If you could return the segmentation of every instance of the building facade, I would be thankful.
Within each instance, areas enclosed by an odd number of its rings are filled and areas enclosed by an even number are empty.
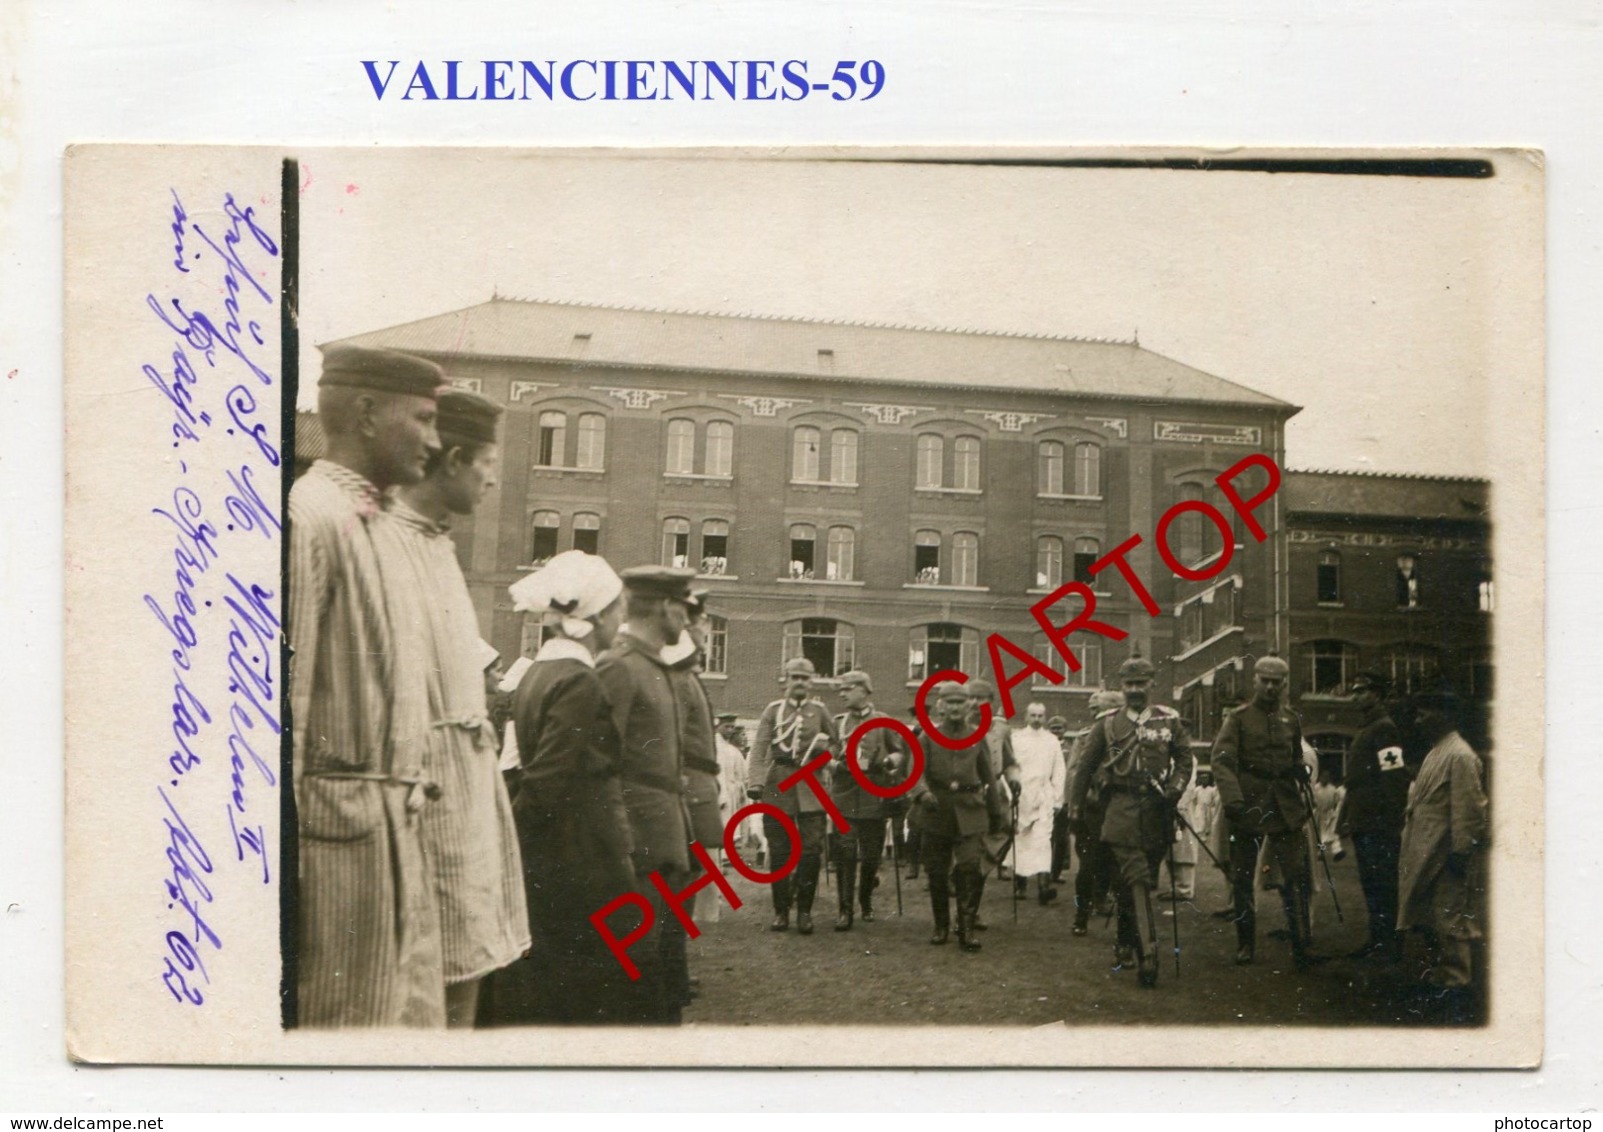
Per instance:
[[[1000,631],[1065,676],[1061,685],[1037,677],[1014,692],[1078,721],[1087,698],[1135,648],[1151,659],[1208,737],[1248,655],[1286,646],[1286,548],[1280,491],[1262,513],[1272,537],[1260,544],[1233,525],[1229,540],[1199,512],[1185,512],[1166,533],[1180,561],[1205,567],[1228,555],[1228,566],[1205,583],[1179,581],[1153,548],[1158,518],[1177,501],[1203,499],[1231,515],[1213,478],[1254,451],[1284,466],[1283,426],[1296,407],[1124,342],[624,309],[501,299],[347,340],[431,357],[457,383],[506,404],[499,486],[456,534],[485,635],[506,657],[538,647],[538,621],[512,611],[506,586],[552,554],[574,547],[604,555],[616,568],[651,562],[697,566],[715,619],[706,676],[716,708],[752,717],[777,694],[783,660],[806,655],[827,681],[855,666],[871,673],[881,709],[905,715],[925,674],[943,668],[988,672],[987,635]],[[1075,577],[1098,592],[1098,617],[1131,633],[1118,644],[1079,633],[1081,670],[1069,672],[1031,617],[1030,605]],[[1127,557],[1161,608],[1152,618],[1113,568],[1091,578],[1090,564],[1135,534],[1143,540]],[[1071,597],[1055,611],[1060,623],[1079,608]]]
[[[1485,752],[1493,694],[1492,626],[1495,598],[1492,571],[1488,483],[1477,479],[1299,471],[1289,473],[1284,487],[1289,555],[1289,623],[1293,642],[1291,691],[1309,739],[1320,751],[1323,768],[1338,772],[1341,753],[1361,723],[1346,686],[1360,669],[1376,669],[1389,676],[1397,693],[1449,685],[1469,706],[1466,738]]]

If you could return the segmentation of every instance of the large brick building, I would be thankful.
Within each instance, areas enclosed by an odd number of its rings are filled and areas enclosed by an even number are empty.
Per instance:
[[[804,654],[828,677],[856,666],[872,674],[882,709],[906,713],[921,677],[940,667],[986,670],[985,636],[997,630],[1063,669],[1030,616],[1030,605],[1135,533],[1145,540],[1128,558],[1163,609],[1151,618],[1112,569],[1095,578],[1100,617],[1131,632],[1128,642],[1084,647],[1084,667],[1059,686],[1040,680],[1027,694],[1072,717],[1134,646],[1153,659],[1203,736],[1240,678],[1240,656],[1288,647],[1287,588],[1282,492],[1265,508],[1266,543],[1235,533],[1229,567],[1205,584],[1177,581],[1152,546],[1159,515],[1188,497],[1224,504],[1212,479],[1253,451],[1284,465],[1284,424],[1297,407],[1125,342],[499,300],[347,340],[432,357],[457,382],[506,404],[500,487],[458,532],[465,570],[488,638],[507,655],[536,647],[538,624],[511,609],[505,587],[540,560],[570,546],[601,553],[618,568],[643,562],[687,563],[700,568],[717,619],[706,680],[717,707],[751,717],[776,694],[782,660]],[[1197,564],[1226,551],[1213,524],[1191,512],[1169,534],[1180,559]]]
[[[1288,474],[1284,488],[1289,559],[1289,607],[1293,696],[1308,735],[1330,770],[1361,722],[1345,687],[1360,668],[1386,672],[1400,692],[1446,683],[1474,707],[1467,722],[1470,740],[1484,751],[1492,696],[1491,616],[1494,604],[1487,482],[1457,478],[1300,471]]]

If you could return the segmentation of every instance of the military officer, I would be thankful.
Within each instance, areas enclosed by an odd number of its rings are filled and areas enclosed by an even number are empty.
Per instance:
[[[1099,786],[1104,809],[1100,840],[1109,847],[1118,886],[1119,933],[1116,954],[1121,966],[1127,963],[1133,948],[1138,959],[1141,986],[1155,987],[1159,970],[1156,924],[1151,898],[1160,865],[1172,839],[1172,810],[1192,777],[1193,759],[1184,722],[1172,708],[1148,702],[1155,668],[1146,658],[1135,656],[1122,663],[1119,672],[1124,694],[1124,709],[1104,716],[1093,726],[1075,775],[1070,804],[1071,820],[1082,820],[1093,781]]]
[[[1390,686],[1384,674],[1368,670],[1359,674],[1348,686],[1365,721],[1347,751],[1344,779],[1346,791],[1338,832],[1352,841],[1368,913],[1368,940],[1351,956],[1355,958],[1376,957],[1390,961],[1401,957],[1401,939],[1396,933],[1399,857],[1412,773],[1405,762],[1401,734],[1382,702]]]
[[[922,838],[924,863],[927,867],[934,925],[931,944],[946,944],[950,930],[948,877],[955,879],[957,906],[957,935],[963,951],[977,952],[982,946],[974,934],[975,917],[983,889],[984,835],[1005,822],[996,805],[1000,797],[984,742],[959,750],[950,750],[929,739],[923,745],[926,762],[924,772],[910,795],[914,818]],[[931,691],[937,707],[936,728],[953,739],[970,735],[968,691],[954,681],[942,681]]]
[[[1254,667],[1254,699],[1229,713],[1213,746],[1211,763],[1230,833],[1229,853],[1238,947],[1235,962],[1249,965],[1255,956],[1255,871],[1261,846],[1267,841],[1269,858],[1285,881],[1281,889],[1296,965],[1300,970],[1314,961],[1309,949],[1311,931],[1308,910],[1311,869],[1303,828],[1311,815],[1307,795],[1308,774],[1303,757],[1300,718],[1281,701],[1290,666],[1274,655],[1259,658]]]
[[[638,566],[623,571],[627,621],[596,668],[620,743],[618,769],[634,847],[632,860],[640,892],[654,893],[649,877],[655,870],[673,890],[681,890],[691,878],[689,848],[692,838],[684,792],[684,750],[678,716],[682,682],[689,676],[676,670],[663,656],[663,648],[677,644],[688,622],[690,568]],[[641,1021],[677,1025],[688,990],[688,972],[683,931],[676,917],[664,906],[657,908],[657,944],[640,960]]]
[[[1106,901],[1111,879],[1111,859],[1108,848],[1101,840],[1103,805],[1099,788],[1094,780],[1086,791],[1082,808],[1077,817],[1069,821],[1079,864],[1075,876],[1075,914],[1071,931],[1075,937],[1086,936],[1092,910]],[[1065,811],[1073,800],[1073,783],[1092,734],[1102,718],[1123,709],[1124,700],[1122,692],[1101,690],[1093,693],[1087,706],[1092,724],[1074,738],[1069,757],[1064,801]]]
[[[793,898],[797,913],[797,931],[804,936],[813,932],[811,913],[818,883],[827,822],[824,806],[805,782],[799,782],[781,792],[779,784],[822,753],[844,752],[828,710],[810,694],[816,672],[810,660],[797,656],[784,665],[785,696],[768,704],[762,713],[750,756],[748,797],[774,805],[794,820],[801,842],[801,858],[793,876],[776,880],[771,886],[774,914],[770,929],[776,931],[787,931]],[[766,813],[763,821],[771,862],[786,862],[792,853],[788,828]]]
[[[877,884],[888,816],[885,801],[862,788],[846,764],[846,745],[853,731],[878,714],[871,703],[872,683],[868,673],[853,670],[840,677],[838,691],[846,710],[833,720],[841,743],[832,775],[831,796],[851,827],[849,833],[830,832],[830,848],[839,894],[839,909],[835,931],[851,930],[854,913],[854,891],[861,904],[863,922],[874,921],[872,895]],[[881,726],[864,734],[857,751],[857,763],[867,778],[877,786],[892,787],[902,779],[907,762],[902,738],[895,732]]]

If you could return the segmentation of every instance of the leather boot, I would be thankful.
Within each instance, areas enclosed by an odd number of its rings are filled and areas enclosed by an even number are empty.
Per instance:
[[[1142,987],[1151,988],[1156,986],[1159,972],[1159,965],[1156,942],[1156,930],[1150,891],[1145,885],[1132,886],[1131,894],[1135,925],[1135,943],[1138,959],[1139,982]]]
[[[790,924],[790,910],[792,894],[792,887],[789,877],[773,882],[771,890],[774,912],[774,916],[769,929],[777,932],[788,931]]]
[[[1255,959],[1255,916],[1249,912],[1236,916],[1236,929],[1238,946],[1235,958],[1236,965],[1250,965]]]
[[[835,867],[838,898],[838,913],[834,926],[834,930],[841,932],[850,930],[853,925],[854,913],[855,879],[856,871],[855,862],[839,862]]]
[[[966,952],[978,952],[982,946],[976,937],[974,928],[976,899],[973,882],[975,878],[966,871],[957,874],[957,934],[960,947]]]
[[[878,884],[878,876],[866,861],[860,864],[860,875],[858,883],[858,898],[860,903],[862,918],[865,923],[871,923],[875,920],[872,902],[872,895]]]
[[[930,894],[934,928],[930,943],[936,945],[941,945],[948,942],[950,927],[950,912],[948,894],[944,890],[937,892],[932,884]]]

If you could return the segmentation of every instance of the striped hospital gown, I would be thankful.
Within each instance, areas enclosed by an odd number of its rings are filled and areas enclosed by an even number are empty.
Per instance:
[[[404,579],[386,578],[391,585],[403,585],[419,594],[427,645],[428,702],[432,726],[427,749],[426,774],[441,787],[441,797],[423,811],[424,849],[436,884],[447,983],[476,979],[517,959],[530,945],[530,931],[516,831],[505,785],[497,765],[499,752],[486,704],[482,671],[478,666],[479,626],[448,530],[396,498],[389,505],[405,570]]]
[[[396,569],[393,522],[379,512],[377,490],[365,478],[338,464],[318,460],[292,488],[289,504],[290,551],[287,628],[292,654],[290,674],[294,779],[299,828],[299,884],[296,1023],[308,1027],[371,1026],[444,1026],[444,984],[434,895],[423,854],[420,783],[429,721],[419,648],[408,647],[406,626],[417,626],[416,594],[385,585],[387,574]]]

